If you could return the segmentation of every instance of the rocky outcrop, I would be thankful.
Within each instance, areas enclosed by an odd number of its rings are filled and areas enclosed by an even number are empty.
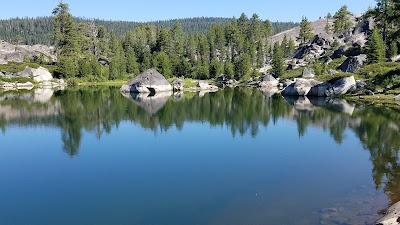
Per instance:
[[[276,88],[278,86],[279,82],[279,81],[272,76],[273,75],[268,74],[261,78],[259,85],[258,83],[258,87],[265,89],[268,88]]]
[[[306,67],[306,69],[305,67],[302,73],[302,77],[305,78],[313,78],[315,77],[315,73],[313,69],[311,68]]]
[[[352,56],[347,58],[339,67],[340,68],[342,72],[346,72],[353,73],[361,66],[365,63],[366,59],[366,56],[364,55],[360,55],[358,56]]]
[[[332,55],[331,58],[334,59],[340,58],[345,55],[345,51],[341,48],[340,48],[336,50],[335,50]]]
[[[177,92],[185,90],[184,89],[184,81],[180,79],[176,78],[175,78],[172,83],[173,87],[173,91],[177,91]]]
[[[354,76],[349,76],[351,77],[345,77],[340,79],[336,81],[332,84],[331,88],[328,88],[327,92],[326,92],[328,97],[330,96],[334,96],[346,94],[349,90],[357,88],[356,87],[356,82]]]
[[[353,75],[349,77],[346,77],[339,79],[332,84],[330,83],[324,83],[311,79],[305,79],[301,78],[297,79],[291,84],[286,87],[282,92],[283,95],[300,96],[312,96],[325,97],[336,96],[340,95],[345,94],[350,90],[356,87],[356,82]]]
[[[21,77],[29,78],[31,77],[36,82],[52,81],[53,77],[49,71],[45,68],[41,67],[37,68],[37,69],[26,66],[24,70],[17,73],[16,76]]]
[[[388,209],[385,216],[378,220],[375,224],[378,225],[399,225],[400,223],[400,202],[397,202]]]
[[[122,92],[131,93],[129,92],[140,93],[155,93],[168,91],[172,91],[173,89],[171,85],[169,83],[164,77],[164,76],[154,69],[150,69],[145,72],[135,77],[122,86],[120,90]]]
[[[298,78],[295,82],[286,87],[282,92],[283,95],[301,96],[305,96],[308,95],[308,94],[312,87],[313,87],[321,83],[315,80],[311,79]]]
[[[40,59],[46,62],[56,62],[57,58],[56,56],[56,52],[54,47],[50,47],[43,45],[35,45],[31,46],[25,45],[13,45],[9,43],[5,42],[0,42],[0,64],[5,64],[8,62],[23,62],[25,57],[28,57],[31,61],[35,61]]]

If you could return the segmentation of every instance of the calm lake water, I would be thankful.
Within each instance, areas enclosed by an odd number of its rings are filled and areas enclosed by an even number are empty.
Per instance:
[[[0,224],[9,225],[106,225],[110,224],[159,225],[202,225],[227,224],[231,225],[296,224],[371,224],[381,216],[377,213],[400,200],[400,170],[399,149],[400,109],[379,105],[363,106],[351,104],[343,100],[288,98],[273,96],[255,89],[228,89],[214,93],[186,93],[182,95],[134,95],[122,96],[118,89],[105,87],[85,87],[60,91],[38,90],[30,92],[0,93],[0,182]]]

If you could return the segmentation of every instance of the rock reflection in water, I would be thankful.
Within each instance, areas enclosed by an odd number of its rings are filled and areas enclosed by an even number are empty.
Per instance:
[[[306,110],[311,111],[315,110],[319,108],[325,108],[329,109],[333,111],[344,113],[351,115],[352,115],[355,109],[355,105],[353,104],[348,103],[346,100],[342,99],[332,98],[318,97],[296,96],[284,96],[284,97],[290,104],[294,105],[295,109],[300,110]]]
[[[122,95],[130,99],[133,103],[142,108],[147,112],[152,115],[156,114],[159,110],[163,108],[168,100],[172,94],[172,92],[168,91],[164,92],[150,93],[122,93]]]

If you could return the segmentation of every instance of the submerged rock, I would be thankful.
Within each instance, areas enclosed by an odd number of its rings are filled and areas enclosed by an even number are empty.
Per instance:
[[[121,92],[125,92],[130,93],[130,92],[137,93],[156,93],[161,92],[172,91],[173,89],[171,85],[169,83],[164,77],[164,76],[154,69],[150,69],[145,72],[135,77],[122,86],[120,90]]]

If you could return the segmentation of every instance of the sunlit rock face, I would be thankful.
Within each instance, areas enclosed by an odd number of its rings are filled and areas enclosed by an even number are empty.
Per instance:
[[[168,91],[172,91],[173,89],[171,85],[169,83],[164,77],[164,76],[154,69],[150,69],[145,72],[135,77],[122,86],[120,90],[121,92],[130,93],[155,93]]]

